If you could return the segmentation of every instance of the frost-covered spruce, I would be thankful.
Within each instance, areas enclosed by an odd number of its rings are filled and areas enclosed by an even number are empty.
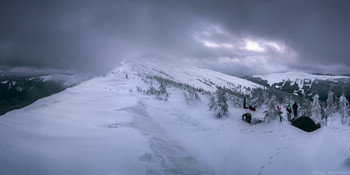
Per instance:
[[[278,119],[277,118],[277,114],[278,116],[277,112],[278,112],[276,108],[277,101],[277,97],[274,95],[273,94],[267,103],[267,107],[268,109],[266,113],[265,120],[268,122],[272,120]]]
[[[267,104],[269,99],[268,96],[268,94],[265,89],[259,88],[255,88],[257,89],[253,89],[252,92],[251,105],[257,108],[261,107],[263,104]],[[241,102],[240,104],[242,104]]]
[[[156,89],[152,86],[150,86],[146,91],[145,93],[148,95],[152,95],[156,94]]]
[[[228,107],[226,93],[227,95],[225,88],[219,87],[217,87],[217,89],[215,93],[210,96],[208,107],[209,105],[210,110],[212,110],[215,112],[215,116],[218,118],[220,118],[226,116],[227,118],[228,114]]]
[[[216,99],[215,94],[210,94],[208,106],[209,106],[209,110],[212,110],[217,107],[216,103]]]
[[[321,106],[319,100],[319,96],[317,93],[313,98],[313,100],[311,110],[311,118],[317,123],[319,123],[321,119],[322,115],[321,114]]]
[[[325,112],[327,116],[329,116],[334,113],[335,113],[336,109],[336,105],[334,97],[334,93],[331,91],[328,92],[328,97],[326,101],[326,108]]]
[[[283,99],[283,104],[287,105],[291,105],[291,101],[286,95]]]
[[[242,106],[243,104],[243,99],[235,95],[230,95],[229,93],[228,98],[228,100],[232,105],[236,107],[240,107],[240,108],[244,106]]]
[[[198,94],[197,92],[198,90],[191,87],[190,88],[186,88],[186,90],[183,94],[187,103],[190,103],[196,101],[200,101],[201,99]]]
[[[164,100],[167,101],[169,96],[169,94],[166,88],[166,85],[165,84],[161,82],[159,87],[158,89],[154,88],[152,82],[149,88],[145,91],[146,90],[142,90],[142,88],[137,86],[137,88],[136,86],[138,92],[141,92],[148,95],[156,95],[156,98],[160,100]]]
[[[350,122],[348,122],[349,118],[349,103],[344,94],[342,94],[342,96],[340,98],[340,106],[339,111],[342,118],[342,122],[343,124],[348,123]]]
[[[162,82],[160,82],[160,85],[157,91],[156,90],[156,95],[157,99],[162,100],[163,100],[167,101],[169,96],[169,94],[166,89],[166,85]]]
[[[305,116],[310,117],[311,115],[311,110],[312,108],[311,107],[312,105],[310,101],[311,100],[305,99],[304,98],[300,106],[300,110],[299,111],[301,112],[298,112],[298,116]],[[300,114],[302,115],[299,115]]]

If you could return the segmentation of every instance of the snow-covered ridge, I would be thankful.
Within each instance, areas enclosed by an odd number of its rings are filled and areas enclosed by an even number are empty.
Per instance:
[[[72,75],[58,74],[54,74],[52,75],[42,76],[38,78],[42,79],[42,81],[47,82],[45,81],[50,81],[59,82],[66,87],[68,87],[76,85],[82,82],[83,81],[88,79],[88,76],[86,75]]]
[[[272,84],[283,82],[290,81],[295,83],[298,84],[299,88],[301,88],[305,85],[311,85],[313,81],[317,79],[320,80],[328,80],[335,81],[339,79],[350,78],[350,77],[346,76],[340,76],[320,75],[316,75],[300,72],[287,72],[285,73],[275,73],[263,75],[255,75],[252,77],[260,78],[267,81],[270,86],[274,85]]]
[[[208,95],[199,93],[201,99],[194,104],[188,103],[184,97],[184,90],[177,88],[168,88],[171,95],[167,101],[159,100],[152,95],[147,95],[134,90],[136,86],[149,86],[136,75],[144,73],[165,77],[174,80],[194,84],[188,80],[195,79],[199,76],[209,77],[214,82],[220,83],[231,82],[236,83],[241,81],[230,76],[191,66],[183,66],[156,64],[151,62],[125,63],[104,77],[98,77],[85,82],[54,95],[39,100],[27,107],[7,113],[0,117],[0,174],[24,174],[29,175],[48,174],[52,175],[73,174],[95,175],[100,174],[130,174],[135,175],[166,174],[170,175],[191,174],[211,175],[216,174],[324,174],[331,172],[335,174],[346,174],[350,167],[350,156],[349,152],[350,134],[349,127],[333,122],[334,126],[324,127],[312,133],[307,133],[291,125],[285,120],[281,123],[277,121],[258,125],[251,125],[241,120],[241,116],[247,110],[229,105],[230,111],[228,118],[218,119],[208,109]],[[263,112],[255,111],[253,117],[263,116]]]
[[[121,76],[132,75],[139,75],[156,76],[174,81],[180,83],[187,84],[197,88],[201,88],[207,91],[215,91],[217,86],[219,86],[234,89],[244,93],[248,93],[248,89],[261,88],[263,87],[260,85],[244,79],[232,76],[211,70],[190,65],[183,65],[176,63],[171,64],[167,63],[151,61],[147,59],[131,59],[129,60],[124,60],[121,64],[123,65],[116,68],[106,75],[109,77]]]

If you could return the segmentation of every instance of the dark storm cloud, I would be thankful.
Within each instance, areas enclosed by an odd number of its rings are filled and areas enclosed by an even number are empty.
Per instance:
[[[350,42],[350,21],[348,23],[350,2],[340,0],[334,1],[289,1],[285,0],[275,1],[210,1],[206,0],[196,1],[179,0],[175,1],[107,1],[15,1],[0,1],[0,65],[11,66],[23,66],[41,68],[54,68],[96,72],[106,72],[115,66],[121,59],[146,55],[157,55],[166,59],[183,58],[190,62],[207,65],[226,72],[236,74],[240,72],[256,72],[256,64],[262,67],[260,72],[267,72],[294,69],[303,69],[309,71],[347,71],[350,64],[349,54]],[[264,52],[259,52],[243,49],[247,38],[259,42],[265,48]],[[286,47],[286,51],[282,53],[278,52],[271,47],[270,41],[281,43]]]
[[[187,44],[191,43],[186,35],[187,31],[187,27],[191,25],[191,16],[182,13],[181,9],[177,10],[172,10],[175,6],[170,7],[163,4],[155,4],[147,2],[109,1],[38,1],[34,3],[27,1],[9,1],[0,3],[0,19],[1,23],[0,34],[0,64],[10,66],[28,66],[41,68],[48,67],[52,67],[66,69],[75,69],[107,71],[117,64],[122,58],[144,54],[173,53],[174,48],[180,43]],[[189,50],[192,46],[182,48],[182,50]]]
[[[290,66],[298,68],[299,63],[301,68],[314,69],[313,64],[317,68],[323,68],[318,64],[325,65],[343,65],[350,66],[350,61],[349,56],[350,36],[348,33],[350,30],[350,24],[349,20],[350,14],[350,2],[342,0],[338,1],[325,1],[321,0],[305,1],[290,1],[283,0],[279,1],[245,1],[226,3],[213,3],[210,1],[206,1],[200,4],[192,4],[197,10],[208,19],[218,22],[227,29],[234,33],[243,37],[262,38],[262,39],[282,41],[295,51],[299,56],[299,61]]]

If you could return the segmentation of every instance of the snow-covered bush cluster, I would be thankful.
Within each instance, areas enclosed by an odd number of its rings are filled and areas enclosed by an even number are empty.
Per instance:
[[[162,83],[160,83],[159,87],[157,89],[151,84],[147,90],[142,90],[142,88],[138,86],[136,87],[138,92],[141,92],[148,95],[156,95],[156,98],[160,100],[164,100],[167,101],[169,96],[169,94],[166,88],[166,87],[167,86]]]
[[[201,101],[201,99],[198,93],[197,94],[197,90],[193,88],[187,88],[187,91],[184,91],[183,94],[185,99],[187,103],[191,103],[197,101]]]

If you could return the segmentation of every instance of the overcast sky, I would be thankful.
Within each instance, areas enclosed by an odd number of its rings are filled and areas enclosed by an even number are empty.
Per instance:
[[[164,1],[152,0],[127,1],[117,0],[100,0],[96,1],[80,0],[43,0],[35,1],[2,0],[0,4],[0,66],[33,68],[38,69],[49,69],[70,70],[94,73],[105,73],[116,66],[122,59],[137,57],[157,57],[166,60],[181,60],[187,63],[209,67],[227,73],[235,75],[264,73],[286,71],[298,71],[332,73],[350,73],[350,1],[344,0],[331,0],[327,1],[319,0],[277,0],[257,1],[183,0]]]

